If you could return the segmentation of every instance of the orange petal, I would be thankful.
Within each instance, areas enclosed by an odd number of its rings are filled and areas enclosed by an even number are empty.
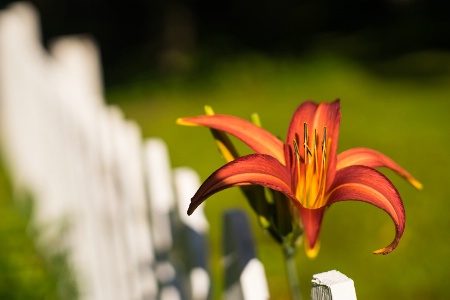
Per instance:
[[[229,137],[225,132],[213,129],[210,129],[211,132],[213,136],[216,141],[218,148],[221,153],[226,161],[227,162],[229,162],[235,159],[240,156],[237,151]],[[214,113],[213,109],[209,106],[205,106],[205,111],[206,115],[214,115]]]
[[[357,165],[347,167],[339,170],[336,174],[335,181],[332,186],[328,196],[328,205],[337,202],[347,200],[354,200],[366,202],[374,205],[388,213],[395,225],[396,233],[394,240],[389,246],[374,252],[376,254],[386,254],[392,251],[397,246],[405,228],[405,216],[404,207],[400,196],[394,185],[390,182],[388,178],[376,170],[365,166]]]
[[[230,134],[241,140],[257,153],[270,155],[274,157],[283,164],[285,164],[284,151],[283,142],[267,131],[246,120],[232,116],[223,115],[215,114],[217,115],[202,116],[183,118],[177,119],[177,124],[192,126],[203,126],[222,131]]]
[[[402,168],[391,159],[385,155],[379,152],[372,149],[366,148],[354,148],[345,151],[339,154],[338,157],[337,170],[353,165],[362,165],[367,166],[373,168],[384,167],[388,168],[392,170],[404,178],[416,188],[418,189],[422,189],[422,184],[418,181],[410,174]]]
[[[324,207],[317,209],[309,209],[299,206],[299,211],[301,216],[305,237],[305,247],[306,253],[308,257],[313,258],[318,255],[319,247],[319,243],[318,239],[321,227],[323,217],[326,207]]]
[[[289,127],[286,140],[286,144],[292,145],[293,140],[296,140],[299,145],[303,145],[304,129],[304,122],[311,126],[313,125],[314,116],[318,106],[317,104],[311,101],[308,101],[303,103],[297,108],[292,117]],[[300,154],[303,159],[302,151]]]
[[[252,154],[240,157],[230,162],[219,169],[209,176],[201,186],[192,199],[188,211],[189,215],[205,200],[210,196],[224,189],[236,186],[249,185],[251,184],[264,186],[281,192],[285,194],[290,198],[296,200],[295,196],[291,193],[291,178],[287,168],[280,163],[277,159],[268,155],[260,154]]]
[[[326,127],[327,139],[327,146],[328,146],[326,155],[327,165],[327,188],[330,186],[334,179],[336,168],[338,143],[340,123],[341,114],[340,111],[340,100],[335,101],[330,103],[322,103],[318,106],[315,117],[313,126],[317,129],[318,140],[320,143],[323,139],[323,128]],[[321,151],[319,151],[319,163],[321,163],[322,159]]]
[[[314,138],[314,129],[316,129],[317,139],[319,146],[324,137],[324,127],[326,127],[327,137],[328,144],[327,155],[328,166],[327,175],[327,184],[330,185],[333,180],[335,172],[337,147],[339,134],[340,120],[340,100],[329,103],[323,103],[317,104],[310,101],[305,102],[299,106],[292,117],[287,136],[286,144],[292,149],[286,148],[285,157],[291,157],[294,152],[292,148],[292,141],[296,140],[301,146],[304,141],[304,123],[308,124],[308,131],[309,141],[311,149]],[[321,164],[322,158],[322,151],[319,150],[318,157],[319,164]],[[296,163],[290,160],[289,165]],[[300,154],[303,159],[303,150]]]

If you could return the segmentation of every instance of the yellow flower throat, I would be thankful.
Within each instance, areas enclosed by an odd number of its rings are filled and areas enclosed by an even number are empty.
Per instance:
[[[308,127],[306,123],[304,123],[304,129],[303,156],[301,156],[299,150],[298,143],[294,138],[293,142],[296,158],[297,184],[295,188],[295,195],[303,207],[311,209],[314,209],[322,207],[326,204],[324,197],[326,185],[327,161],[327,149],[331,141],[327,139],[327,131],[325,126],[323,129],[323,138],[321,144],[321,152],[318,151],[318,137],[316,129],[314,127],[314,135],[312,141],[309,140],[308,131]]]

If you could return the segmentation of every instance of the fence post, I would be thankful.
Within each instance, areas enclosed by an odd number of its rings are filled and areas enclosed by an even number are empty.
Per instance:
[[[187,215],[190,199],[195,193],[200,185],[200,181],[199,177],[195,171],[186,167],[179,167],[174,170],[174,177],[175,189],[177,197],[178,216],[180,221],[176,235],[179,242],[175,245],[185,266],[185,271],[190,291],[190,299],[197,300],[205,300],[210,298],[211,286],[211,282],[208,265],[209,255],[207,244],[208,222],[203,211],[203,206],[198,207],[194,214],[190,216]]]
[[[232,300],[239,299],[246,300],[269,299],[269,293],[263,265],[256,257],[256,251],[247,216],[242,210],[231,210],[224,213],[224,228],[223,239],[224,257],[225,279],[225,293],[224,298]]]
[[[159,299],[185,299],[186,292],[180,281],[180,275],[175,264],[172,260],[173,236],[174,228],[173,223],[175,204],[175,196],[173,187],[172,173],[169,156],[166,145],[161,139],[153,138],[146,141],[144,147],[144,163],[147,179],[147,183],[149,198],[149,206],[151,229],[155,254],[155,272],[159,287]]]
[[[353,280],[349,278],[345,275],[338,271],[333,270],[331,271],[325,272],[313,275],[312,283],[311,296],[311,300],[357,300]]]

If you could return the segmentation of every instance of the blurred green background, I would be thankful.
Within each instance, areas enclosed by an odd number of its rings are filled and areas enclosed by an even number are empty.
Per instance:
[[[354,147],[369,147],[387,154],[416,177],[425,187],[418,192],[391,172],[384,172],[394,182],[403,198],[406,211],[406,230],[397,249],[387,256],[376,256],[371,252],[389,244],[394,236],[394,227],[389,217],[382,211],[366,204],[351,202],[338,203],[328,210],[323,223],[319,257],[309,260],[300,247],[298,255],[298,269],[304,297],[309,298],[310,281],[313,274],[335,269],[354,279],[358,299],[450,299],[446,280],[450,274],[450,244],[445,240],[450,227],[449,179],[450,160],[446,155],[450,144],[448,118],[450,111],[450,24],[445,15],[450,5],[418,1],[388,1],[363,5],[352,2],[303,3],[290,8],[287,1],[264,5],[254,2],[240,6],[226,3],[220,8],[203,1],[157,3],[109,1],[80,2],[76,5],[65,1],[36,1],[35,5],[41,10],[44,42],[59,34],[89,32],[97,39],[103,55],[106,100],[110,104],[119,106],[128,118],[139,122],[144,137],[161,137],[167,142],[173,166],[190,166],[196,169],[203,180],[223,163],[208,129],[176,126],[175,118],[202,114],[204,104],[211,105],[216,112],[247,118],[254,112],[258,112],[266,129],[284,139],[293,110],[305,100],[326,101],[341,99],[342,118],[339,143],[340,151]],[[62,271],[46,260],[33,246],[34,232],[27,225],[30,209],[15,206],[7,173],[1,167],[0,180],[0,299],[58,299],[57,282]],[[238,189],[230,189],[213,196],[204,204],[210,223],[211,266],[213,270],[216,298],[221,288],[221,216],[225,209],[239,207],[249,211],[259,255],[264,264],[272,299],[286,299],[288,290],[281,251],[268,235],[261,231],[243,196]],[[97,20],[91,16],[103,12]]]

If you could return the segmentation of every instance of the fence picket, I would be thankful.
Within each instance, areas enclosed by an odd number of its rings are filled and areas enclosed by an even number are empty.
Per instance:
[[[177,273],[177,267],[171,259],[171,251],[173,244],[173,219],[175,212],[175,197],[172,178],[170,162],[166,145],[161,139],[154,138],[146,141],[144,147],[144,164],[146,172],[149,197],[150,218],[155,256],[155,272],[160,290],[160,298],[172,299],[177,298],[184,299],[186,291],[184,291]]]
[[[356,296],[353,280],[349,278],[343,274],[335,270],[325,272],[314,275],[312,281],[311,300],[357,300]]]
[[[180,241],[177,248],[182,250],[180,259],[184,262],[189,289],[190,299],[201,300],[209,299],[211,290],[211,280],[209,275],[208,260],[209,255],[207,243],[208,223],[204,214],[203,206],[200,206],[193,215],[188,216],[187,211],[190,201],[190,197],[194,194],[200,185],[200,181],[199,177],[195,171],[186,167],[182,167],[174,169],[174,175],[175,189],[177,197],[178,216],[181,224],[178,228],[177,236]]]
[[[227,299],[239,299],[246,300],[269,299],[269,294],[264,272],[264,268],[259,260],[257,259],[255,246],[252,237],[249,223],[246,214],[239,210],[231,210],[224,213],[224,233],[223,237],[225,276],[225,293],[224,297]]]

